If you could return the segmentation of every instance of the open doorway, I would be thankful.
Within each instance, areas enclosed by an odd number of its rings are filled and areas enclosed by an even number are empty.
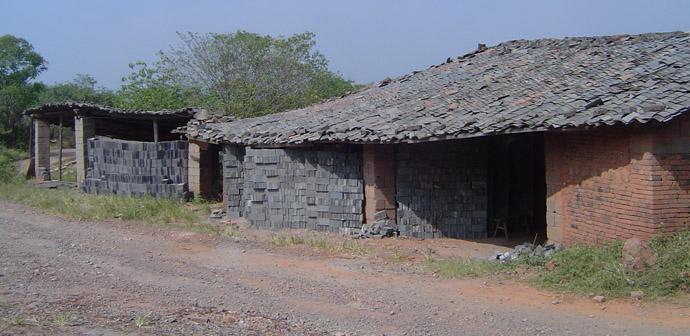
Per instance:
[[[512,240],[525,240],[532,241],[536,236],[537,242],[546,242],[546,194],[544,148],[543,133],[528,133],[521,134],[494,136],[489,139],[488,214],[488,237],[499,236],[507,236]]]

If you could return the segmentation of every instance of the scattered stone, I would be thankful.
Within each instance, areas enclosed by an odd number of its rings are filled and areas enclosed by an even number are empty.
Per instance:
[[[209,218],[216,219],[220,219],[224,217],[224,211],[221,209],[214,209],[211,211],[211,215],[210,213]]]
[[[381,219],[372,224],[364,224],[361,229],[357,232],[350,233],[354,239],[375,238],[383,238],[395,236],[397,232],[396,232],[393,221],[386,219]],[[340,231],[343,232],[348,232],[346,231]]]
[[[644,296],[644,292],[640,290],[636,290],[638,291],[631,291],[630,294],[631,298],[638,300],[642,299]]]
[[[648,244],[636,237],[631,238],[626,240],[622,250],[622,254],[623,264],[628,271],[643,271],[646,267],[654,264],[656,260]]]
[[[599,295],[592,297],[592,299],[593,301],[599,303],[604,303],[606,300],[605,296]]]
[[[551,304],[556,305],[560,304],[560,301],[559,300],[555,300],[551,302]]]
[[[504,252],[496,252],[496,254],[489,259],[493,260],[506,261],[516,260],[523,256],[529,257],[544,258],[550,259],[556,252],[562,251],[564,249],[563,245],[557,243],[544,245],[534,245],[531,243],[527,242],[516,246],[512,251]]]

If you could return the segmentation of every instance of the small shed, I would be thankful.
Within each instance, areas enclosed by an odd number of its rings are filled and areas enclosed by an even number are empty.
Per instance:
[[[95,193],[111,193],[125,195],[143,195],[148,194],[157,196],[182,197],[187,191],[187,143],[171,132],[175,128],[185,125],[196,113],[203,111],[193,108],[153,111],[125,110],[90,104],[66,102],[68,103],[48,104],[27,110],[23,113],[32,119],[32,155],[35,178],[40,181],[52,180],[50,143],[51,125],[58,127],[58,179],[62,174],[62,136],[64,127],[73,130],[74,136],[76,163],[76,182],[85,191]]]

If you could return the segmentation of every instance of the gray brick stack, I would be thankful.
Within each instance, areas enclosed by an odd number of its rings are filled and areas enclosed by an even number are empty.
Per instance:
[[[451,237],[456,238],[485,238],[487,234],[487,139],[472,139],[462,143],[454,142],[451,146],[444,142],[434,143],[400,145],[398,152],[397,187],[398,216],[397,221],[401,235],[408,235],[423,238]]]
[[[223,147],[223,178],[226,185],[227,198],[228,202],[227,216],[230,218],[238,218],[243,216],[243,205],[242,197],[244,181],[243,176],[243,166],[245,147],[228,145]]]
[[[239,147],[226,146],[224,160],[224,169],[229,197],[228,212],[230,216],[239,215],[248,219],[254,226],[272,228],[305,228],[326,231],[337,231],[343,227],[360,228],[363,220],[363,195],[362,159],[361,152],[357,148],[334,146],[326,146],[319,148],[259,149],[245,148],[243,156]]]
[[[132,195],[136,196],[151,195],[158,197],[166,197],[179,198],[184,197],[187,191],[187,141],[142,142],[97,138],[88,139],[87,159],[88,163],[87,175],[82,187],[86,192],[100,194]]]

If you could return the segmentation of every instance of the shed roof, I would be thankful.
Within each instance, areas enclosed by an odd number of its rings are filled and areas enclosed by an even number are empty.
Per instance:
[[[159,119],[176,119],[189,120],[197,113],[204,110],[193,108],[185,108],[174,110],[144,111],[140,110],[127,110],[93,104],[70,102],[52,103],[33,108],[28,109],[23,112],[24,114],[35,118],[52,120],[62,116],[81,116],[100,117],[120,119],[144,120]]]
[[[665,122],[687,111],[690,107],[690,34],[682,32],[649,34],[509,41],[455,58],[449,58],[444,63],[391,80],[387,79],[376,85],[348,95],[305,108],[277,114],[225,123],[207,123],[188,128],[189,137],[204,141],[257,145],[284,145],[326,142],[367,143],[415,142],[450,139],[515,132],[540,131],[622,124]]]

